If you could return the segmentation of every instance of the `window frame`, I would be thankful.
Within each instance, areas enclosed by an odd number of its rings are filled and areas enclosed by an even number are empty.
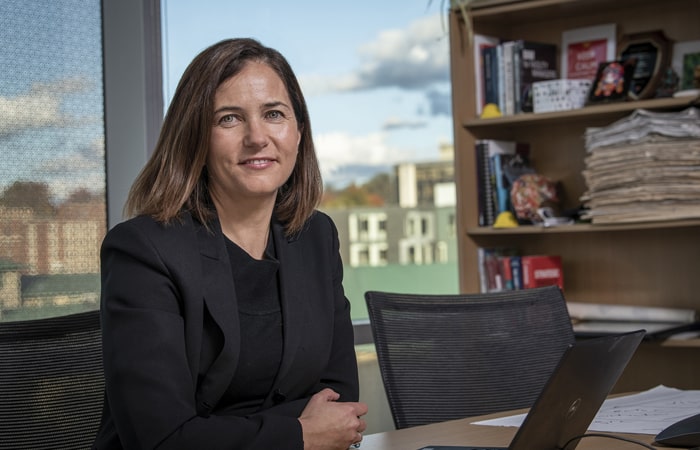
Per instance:
[[[109,229],[123,220],[122,210],[130,187],[155,145],[163,119],[164,112],[161,25],[161,0],[102,0],[105,132],[107,225]]]

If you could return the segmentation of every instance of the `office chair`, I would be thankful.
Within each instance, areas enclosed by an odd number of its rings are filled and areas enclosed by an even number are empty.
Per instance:
[[[556,285],[541,288],[483,294],[437,295],[405,294],[369,291],[365,295],[380,370],[392,416],[397,429],[508,410],[531,407],[565,349],[575,339],[563,294]]]
[[[52,318],[0,323],[0,450],[80,450],[89,449],[99,426],[102,410],[104,390],[99,310]]]

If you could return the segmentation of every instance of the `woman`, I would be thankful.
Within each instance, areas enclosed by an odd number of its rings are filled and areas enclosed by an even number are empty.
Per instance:
[[[367,407],[358,401],[358,379],[348,301],[344,295],[337,232],[330,218],[316,210],[322,188],[305,101],[289,64],[278,52],[248,38],[218,42],[198,55],[185,71],[168,110],[155,151],[131,189],[125,210],[131,219],[113,228],[102,243],[102,318],[106,397],[102,422],[94,449],[345,449],[361,440]]]

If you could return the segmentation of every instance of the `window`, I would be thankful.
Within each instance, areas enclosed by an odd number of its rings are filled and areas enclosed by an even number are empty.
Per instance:
[[[0,320],[21,320],[97,308],[99,292],[99,247],[106,228],[122,220],[121,209],[132,181],[144,163],[149,149],[153,147],[162,118],[162,93],[160,51],[160,2],[147,0],[124,2],[89,0],[35,1],[8,0],[0,3],[0,59],[3,69],[0,79],[0,188]]]
[[[366,240],[368,240],[369,222],[366,216],[362,217],[359,221],[359,228],[361,239]]]
[[[97,308],[99,301],[99,246],[106,230],[102,40],[101,4],[99,0],[71,0],[34,2],[7,0],[0,3],[0,60],[3,68],[0,79],[0,183],[0,320],[19,320]]]
[[[443,249],[456,249],[456,237],[446,217],[454,213],[455,199],[449,71],[449,43],[442,3],[427,0],[387,1],[362,0],[329,6],[313,0],[253,2],[162,0],[164,84],[166,106],[187,64],[203,48],[225,38],[241,36],[252,37],[283,52],[299,78],[308,103],[317,151],[325,183],[325,198],[320,208],[334,219],[338,229],[344,266],[344,285],[355,321],[367,318],[363,292],[370,289],[411,292],[457,293],[458,289],[457,254]]]

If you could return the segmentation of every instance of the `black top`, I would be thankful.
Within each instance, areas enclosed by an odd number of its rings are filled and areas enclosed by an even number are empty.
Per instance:
[[[226,246],[230,260],[238,304],[241,340],[239,361],[235,374],[229,387],[222,399],[221,405],[236,405],[236,410],[240,413],[251,413],[258,410],[270,390],[279,367],[283,348],[283,333],[278,284],[278,276],[279,262],[276,258],[272,237],[270,238],[263,259],[259,260],[253,258],[235,243],[226,238]]]

